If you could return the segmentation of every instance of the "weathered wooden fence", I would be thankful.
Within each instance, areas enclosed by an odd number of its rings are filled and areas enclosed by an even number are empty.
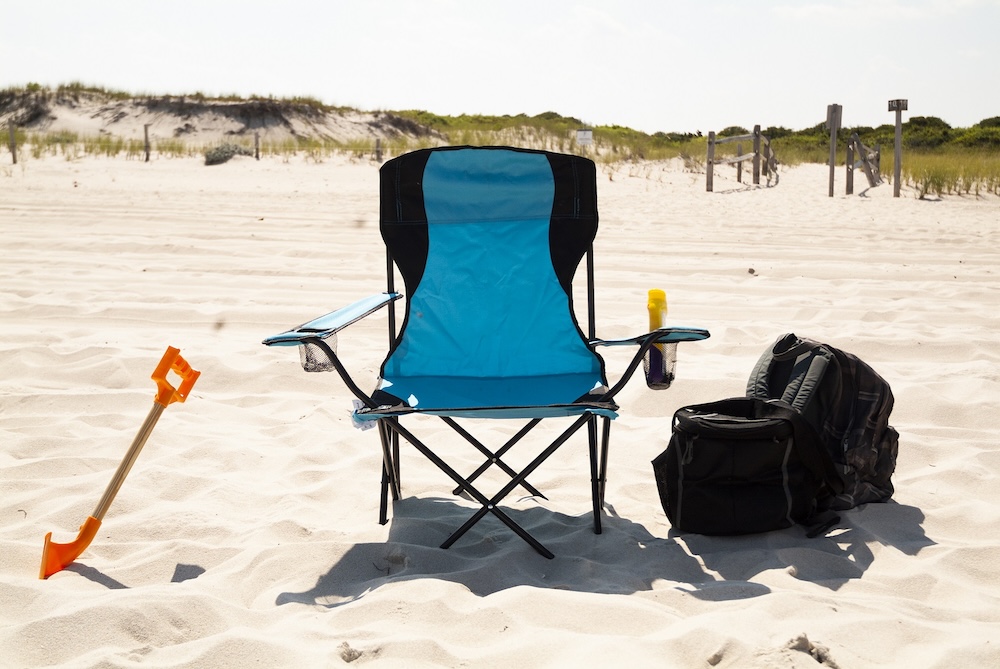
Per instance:
[[[876,187],[882,183],[880,171],[880,147],[871,148],[866,146],[861,142],[857,133],[853,133],[847,145],[846,176],[846,194],[853,195],[853,184],[854,168],[861,166],[870,187]],[[854,160],[857,153],[858,159]]]
[[[768,138],[761,134],[760,125],[755,125],[751,134],[720,138],[716,138],[715,132],[709,132],[708,137],[706,169],[706,190],[712,193],[714,185],[714,165],[737,164],[737,180],[742,184],[742,162],[752,160],[752,181],[754,185],[759,185],[762,170],[769,185],[773,176],[776,184],[778,178],[777,171],[778,161]],[[737,143],[737,156],[730,158],[715,159],[715,149],[718,144],[737,142],[752,141],[753,151],[747,154],[742,154],[742,145]]]

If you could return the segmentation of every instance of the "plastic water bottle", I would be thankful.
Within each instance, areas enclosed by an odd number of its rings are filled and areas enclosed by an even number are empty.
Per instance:
[[[647,385],[653,389],[664,389],[670,386],[673,380],[676,361],[676,344],[657,344],[650,347],[644,356],[644,368]],[[664,327],[667,311],[667,301],[665,291],[658,289],[649,289],[647,305],[649,317],[649,328],[651,332]]]

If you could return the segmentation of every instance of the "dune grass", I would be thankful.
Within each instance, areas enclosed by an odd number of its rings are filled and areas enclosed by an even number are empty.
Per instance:
[[[381,148],[386,158],[413,150],[443,143],[455,145],[505,145],[586,155],[603,164],[656,160],[682,159],[687,169],[703,172],[706,157],[707,139],[703,137],[656,138],[620,128],[594,128],[594,145],[585,148],[577,144],[575,129],[555,132],[539,125],[484,127],[470,125],[450,129],[443,139],[402,137],[382,141]],[[979,148],[944,147],[935,149],[903,150],[902,181],[920,197],[1000,195],[1000,151]],[[141,159],[145,152],[144,141],[107,135],[83,136],[67,131],[33,133],[18,129],[16,133],[18,145],[32,157],[59,156],[72,160],[90,156]],[[297,157],[314,162],[321,162],[338,154],[367,159],[375,159],[375,142],[364,137],[348,141],[299,137],[275,141],[261,141],[259,154],[290,160]],[[826,164],[830,148],[807,142],[779,138],[771,142],[782,166],[805,163]],[[204,155],[217,148],[188,142],[181,138],[152,140],[151,147],[154,157],[177,158]],[[883,177],[890,182],[893,174],[893,150],[882,146],[881,168]],[[253,155],[253,139],[244,138],[227,140],[241,155]],[[717,158],[735,154],[737,145],[730,143],[717,146]],[[842,150],[838,152],[839,169],[846,153]],[[742,148],[744,153],[751,151],[751,144],[747,141]]]
[[[964,149],[950,147],[931,151],[918,151],[904,152],[900,171],[903,182],[914,189],[920,198],[949,195],[980,196],[988,194],[1000,195],[1000,152],[980,149]],[[883,155],[883,174],[893,174],[893,157],[891,152],[887,159]]]

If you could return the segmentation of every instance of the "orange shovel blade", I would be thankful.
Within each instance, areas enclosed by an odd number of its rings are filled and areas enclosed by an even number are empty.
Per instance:
[[[60,571],[73,562],[90,544],[101,525],[101,521],[89,515],[81,527],[78,537],[74,541],[64,544],[59,544],[51,541],[52,532],[47,533],[45,537],[39,578],[44,579]]]

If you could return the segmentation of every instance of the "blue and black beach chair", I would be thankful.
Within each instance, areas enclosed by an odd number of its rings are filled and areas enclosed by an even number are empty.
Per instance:
[[[399,437],[408,442],[456,482],[456,494],[463,491],[482,507],[441,545],[447,548],[490,512],[544,556],[553,554],[501,509],[499,503],[519,485],[541,496],[525,479],[574,434],[586,427],[589,446],[594,532],[600,534],[611,420],[617,416],[615,399],[651,347],[708,338],[709,332],[696,328],[666,328],[625,340],[603,341],[595,337],[593,243],[598,227],[595,164],[585,157],[499,147],[448,147],[415,151],[386,162],[381,169],[381,233],[387,247],[387,291],[265,340],[266,345],[299,345],[306,370],[335,368],[362,406],[354,412],[356,421],[377,421],[383,458],[380,522],[387,522],[388,497],[399,499]],[[326,338],[402,297],[394,283],[396,269],[405,285],[405,315],[397,333],[394,307],[387,309],[391,344],[374,391],[368,394],[354,382]],[[439,417],[485,456],[484,465],[464,477],[405,425],[415,413]],[[570,424],[519,472],[505,463],[502,457],[543,419],[562,417]],[[468,431],[467,424],[477,419],[521,419],[525,426],[497,450],[489,449]],[[636,345],[637,352],[614,387],[608,384],[604,362],[594,348],[600,345]],[[573,282],[579,263],[586,257],[588,333],[582,331],[574,314]],[[494,464],[511,477],[492,497],[475,488],[474,481]]]

